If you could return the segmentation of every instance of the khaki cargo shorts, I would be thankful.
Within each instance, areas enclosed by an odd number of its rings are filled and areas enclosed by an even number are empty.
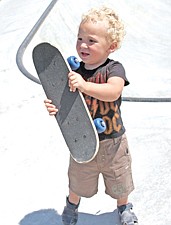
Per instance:
[[[134,187],[132,176],[131,163],[131,157],[128,146],[127,139],[125,133],[121,137],[110,139],[104,140],[100,142],[99,150],[95,158],[91,162],[83,164],[76,163],[70,156],[70,163],[68,171],[69,181],[69,186],[70,190],[77,194],[78,196],[83,197],[90,197],[98,192],[98,184],[99,174],[101,173],[103,177],[105,186],[105,193],[109,195],[113,198],[117,199],[126,197],[133,191]]]

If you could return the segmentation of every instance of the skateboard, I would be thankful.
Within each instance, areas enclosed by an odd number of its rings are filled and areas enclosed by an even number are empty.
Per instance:
[[[68,84],[68,74],[71,69],[68,62],[71,62],[71,64],[77,64],[77,62],[70,59],[68,61],[64,59],[60,51],[55,47],[48,43],[41,43],[33,49],[33,62],[39,78],[47,98],[52,100],[53,104],[58,108],[58,112],[55,116],[57,122],[59,126],[69,150],[72,157],[76,162],[81,163],[86,163],[92,160],[96,155],[98,151],[99,145],[98,133],[96,127],[98,123],[102,123],[102,121],[99,121],[94,124],[84,99],[82,93],[77,90],[71,93]]]

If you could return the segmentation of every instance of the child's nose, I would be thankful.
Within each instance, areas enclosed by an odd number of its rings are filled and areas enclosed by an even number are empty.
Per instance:
[[[87,44],[84,42],[81,43],[81,48],[88,48]]]

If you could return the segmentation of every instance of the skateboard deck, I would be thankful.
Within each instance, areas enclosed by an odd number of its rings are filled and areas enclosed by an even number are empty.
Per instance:
[[[95,126],[91,117],[88,109],[81,92],[77,91],[71,93],[68,84],[68,74],[70,70],[69,66],[58,49],[48,43],[42,43],[33,48],[33,59],[34,65],[41,83],[43,87],[45,93],[48,99],[51,99],[53,104],[58,108],[58,112],[55,116],[71,155],[76,162],[81,163],[85,163],[90,161],[94,158],[98,151],[99,145],[98,135]]]

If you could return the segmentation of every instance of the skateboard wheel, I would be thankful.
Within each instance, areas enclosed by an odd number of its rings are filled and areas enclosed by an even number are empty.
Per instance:
[[[94,119],[94,123],[98,133],[101,133],[105,131],[106,129],[106,125],[103,119],[99,118],[95,118],[97,119]]]
[[[67,60],[72,70],[75,70],[79,68],[80,67],[80,63],[76,57],[75,56],[71,56],[67,58]]]

